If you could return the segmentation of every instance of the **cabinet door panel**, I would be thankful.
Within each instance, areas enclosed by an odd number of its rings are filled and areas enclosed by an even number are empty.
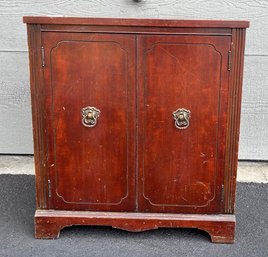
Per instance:
[[[139,113],[139,175],[140,179],[138,184],[139,198],[139,211],[168,212],[216,213],[221,211],[221,189],[223,182],[223,174],[225,146],[225,134],[227,103],[228,81],[229,72],[227,68],[227,60],[230,47],[230,37],[226,36],[219,37],[215,36],[144,36],[138,38],[138,60],[140,69],[139,76],[139,93],[140,99],[138,107]],[[181,108],[181,116],[177,113],[183,123],[176,127],[173,113]],[[187,128],[186,110],[190,112],[189,123]]]
[[[86,210],[134,210],[135,201],[134,196],[134,181],[135,149],[134,140],[135,126],[134,122],[135,90],[135,36],[129,36],[93,34],[57,33],[47,32],[42,35],[45,52],[45,64],[44,71],[47,100],[46,104],[48,140],[48,161],[51,184],[51,197],[50,208],[59,209]],[[82,123],[81,109],[89,106],[98,109],[100,113],[95,126],[89,128]],[[94,120],[92,112],[85,121],[91,124]]]

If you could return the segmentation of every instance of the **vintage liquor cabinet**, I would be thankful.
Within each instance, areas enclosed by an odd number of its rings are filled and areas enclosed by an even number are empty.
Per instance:
[[[245,35],[245,30],[250,24],[246,21],[172,20],[46,17],[23,17],[27,24],[29,50],[36,181],[36,195],[35,232],[36,238],[57,238],[62,228],[73,225],[104,225],[131,231],[141,231],[163,227],[182,227],[197,228],[208,232],[213,242],[232,243],[234,239],[235,223],[235,193],[242,82]]]

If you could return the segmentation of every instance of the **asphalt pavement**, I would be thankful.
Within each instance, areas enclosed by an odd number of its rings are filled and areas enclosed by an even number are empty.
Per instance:
[[[131,233],[108,227],[98,227],[82,226],[67,228],[63,229],[58,240],[42,240],[34,238],[34,229],[33,218],[35,207],[34,176],[30,175],[0,175],[0,257],[45,257],[43,256],[56,257],[66,256],[78,257],[82,256],[89,257],[99,256],[116,257],[142,257],[153,256],[158,257],[162,256],[169,257],[181,256],[186,257],[193,257],[197,256],[208,257],[235,257],[239,256],[244,257],[268,257],[268,184],[246,183],[238,183],[237,190],[237,204],[236,213],[237,217],[236,240],[234,244],[212,244],[207,233],[194,229],[161,229],[137,233]]]

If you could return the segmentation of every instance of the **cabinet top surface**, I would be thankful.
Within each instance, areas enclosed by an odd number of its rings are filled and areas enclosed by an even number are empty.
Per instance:
[[[142,19],[134,18],[136,19],[113,18],[102,18],[68,17],[59,17],[23,16],[23,23],[34,24],[46,24],[69,25],[86,25],[109,26],[130,26],[153,27],[180,27],[213,28],[249,28],[249,22],[240,20],[232,21],[234,20],[180,20],[158,19]]]

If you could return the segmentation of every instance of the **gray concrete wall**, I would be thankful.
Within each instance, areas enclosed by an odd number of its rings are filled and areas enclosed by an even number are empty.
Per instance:
[[[22,15],[74,16],[95,17],[118,17],[192,19],[243,19],[251,21],[251,26],[248,31],[247,36],[242,114],[241,134],[239,159],[268,160],[268,132],[266,128],[268,124],[268,27],[268,0],[189,0],[185,1],[173,0],[144,0],[139,3],[129,0],[18,0],[0,0],[0,29],[1,33],[0,40],[0,153],[15,153],[24,154],[33,152],[32,141],[28,65],[26,31],[25,26],[22,22]]]

